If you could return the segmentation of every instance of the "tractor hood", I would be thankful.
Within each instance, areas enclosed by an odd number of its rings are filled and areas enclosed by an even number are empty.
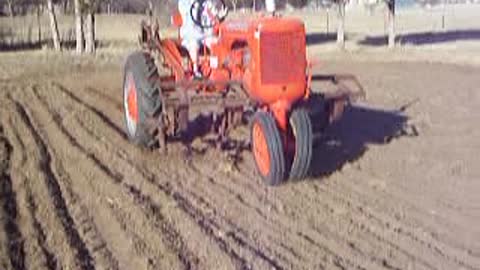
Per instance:
[[[248,33],[252,34],[266,31],[267,32],[291,32],[304,31],[304,24],[301,20],[293,18],[275,17],[266,17],[246,18],[233,19],[226,21],[220,25],[220,35],[225,34],[241,35],[246,36],[244,35]]]

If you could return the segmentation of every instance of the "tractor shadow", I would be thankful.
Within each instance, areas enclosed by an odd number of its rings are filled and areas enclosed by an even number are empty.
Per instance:
[[[322,178],[327,177],[342,169],[344,165],[358,161],[368,150],[368,146],[373,144],[378,145],[386,145],[401,137],[415,137],[419,136],[417,128],[408,122],[409,118],[405,114],[405,110],[416,102],[412,102],[396,110],[385,110],[356,105],[347,106],[342,118],[322,131],[320,126],[315,123],[323,120],[312,115],[312,123],[314,134],[320,134],[314,142],[311,165],[308,174],[309,178]],[[213,121],[210,115],[199,114],[190,121],[188,128],[180,140],[183,145],[188,149],[187,159],[203,156],[207,151],[218,148],[219,142],[214,137],[210,137]],[[250,152],[249,139],[240,139],[229,138],[222,146],[221,151],[235,167],[242,163],[244,153]],[[200,146],[192,144],[195,140],[200,140]]]
[[[416,128],[408,123],[408,118],[403,112],[406,108],[406,106],[399,110],[393,111],[382,110],[353,105],[346,108],[343,117],[338,121],[334,123],[325,130],[319,140],[317,140],[314,146],[313,153],[309,176],[314,178],[319,177],[326,177],[342,169],[345,164],[357,162],[368,150],[368,144],[386,145],[398,138],[406,136],[411,137],[420,136]]]

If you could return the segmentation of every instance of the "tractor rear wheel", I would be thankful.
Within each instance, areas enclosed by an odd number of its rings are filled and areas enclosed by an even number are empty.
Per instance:
[[[155,127],[150,126],[157,121],[148,121],[148,119],[158,120],[158,116],[161,112],[161,104],[160,89],[158,86],[158,72],[153,59],[148,53],[142,52],[135,52],[128,56],[124,71],[123,89],[124,111],[124,116],[127,134],[130,140],[136,144],[144,146],[148,146],[152,145],[156,142],[154,134]]]
[[[290,116],[289,121],[291,132],[293,136],[295,148],[289,174],[289,179],[294,180],[302,179],[307,175],[310,165],[312,156],[313,138],[312,126],[309,114],[304,108],[297,108],[292,111]]]
[[[256,164],[257,170],[266,184],[271,185],[278,185],[285,179],[285,162],[283,146],[278,128],[277,128],[275,120],[271,114],[263,111],[257,111],[254,116],[251,123],[251,136],[252,150]]]

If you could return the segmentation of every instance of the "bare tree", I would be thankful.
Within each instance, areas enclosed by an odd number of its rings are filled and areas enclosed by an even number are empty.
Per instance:
[[[8,10],[10,18],[11,17],[15,16],[14,15],[14,11],[13,6],[15,1],[13,0],[6,0]]]
[[[235,14],[236,10],[238,4],[238,0],[230,0],[233,10],[233,11]]]
[[[86,18],[85,16],[86,21],[85,46],[85,52],[90,54],[94,53],[96,48],[95,47],[95,1],[93,0],[85,0],[85,2]]]
[[[41,18],[41,14],[42,4],[40,3],[38,3],[36,10],[36,15],[38,31],[38,43],[41,44],[42,40],[42,31]]]
[[[47,8],[50,20],[50,24],[52,35],[53,40],[54,48],[57,51],[61,51],[60,37],[59,35],[58,26],[57,22],[54,8],[52,0],[47,0]]]
[[[388,24],[388,47],[390,48],[394,48],[395,46],[395,0],[387,0]]]
[[[83,27],[82,9],[80,0],[74,0],[75,18],[76,39],[76,53],[80,54],[83,53],[84,44]]]
[[[337,44],[340,48],[344,48],[345,44],[345,0],[337,0],[338,11],[337,15],[338,20],[337,33]]]
[[[111,10],[112,4],[112,0],[107,0],[106,3],[107,14],[111,15],[110,14],[112,13],[112,8]]]
[[[86,23],[85,44],[85,52],[90,54],[94,53],[96,49],[95,46],[95,15],[93,11],[89,9],[88,10],[85,19],[86,19]]]

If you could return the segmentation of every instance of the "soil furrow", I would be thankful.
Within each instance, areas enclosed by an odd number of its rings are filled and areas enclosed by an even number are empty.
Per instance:
[[[297,239],[297,233],[291,228],[295,228],[298,230],[304,230],[312,233],[312,230],[305,226],[298,226],[290,223],[281,218],[282,214],[278,211],[269,211],[269,214],[263,214],[263,216],[268,215],[268,219],[262,220],[254,218],[247,218],[255,220],[260,224],[264,223],[266,225],[260,225],[270,227],[267,232],[264,232],[265,235],[289,232],[288,233],[291,240],[292,241],[306,242],[303,238],[299,237]],[[361,265],[357,265],[353,262],[359,260],[357,259],[352,260],[348,258],[344,258],[337,252],[333,252],[334,249],[327,247],[332,245],[336,246],[338,251],[340,251],[338,243],[345,242],[345,240],[341,238],[336,239],[335,242],[324,240],[327,240],[326,236],[322,236],[323,242],[324,243],[315,245],[314,248],[331,257],[339,264],[344,264],[348,265],[348,268],[353,268],[362,269]],[[199,167],[209,170],[210,165],[204,164],[199,164]],[[267,239],[265,243],[277,242],[282,240]],[[225,177],[216,174],[216,178],[220,179]],[[197,171],[204,175],[205,175],[204,169]],[[228,176],[233,179],[236,177],[233,173]],[[213,194],[209,194],[208,198],[214,198]],[[251,199],[250,196],[244,195],[245,198]],[[301,218],[295,218],[296,221],[303,219]],[[362,253],[357,252],[357,255],[362,255]],[[269,207],[268,206],[264,211],[270,208]],[[325,235],[323,232],[319,235]],[[238,179],[238,181],[242,181],[242,179]],[[233,195],[233,199],[237,196]],[[240,211],[245,212],[245,209]],[[244,233],[248,235],[249,233]],[[248,213],[247,209],[246,213]]]
[[[347,218],[345,221],[349,224],[353,225],[363,233],[358,236],[362,237],[356,240],[358,247],[365,246],[365,240],[372,239],[377,240],[379,245],[383,243],[409,258],[422,263],[426,267],[430,269],[434,268],[433,265],[416,256],[408,250],[402,248],[396,244],[388,241],[373,230],[368,228],[378,223],[381,231],[390,231],[391,229],[387,221],[383,222],[382,220],[370,215],[364,215],[365,207],[359,206],[354,207],[353,205],[347,203],[347,208],[350,209],[349,212],[354,218]],[[311,191],[302,190],[297,187],[292,187],[292,192],[297,192],[309,201],[309,203],[313,203],[318,206],[322,205],[326,210],[319,215],[333,213],[337,211],[331,207],[338,203],[339,200],[344,203],[345,198],[350,198],[349,193],[345,194],[345,189],[339,190],[334,194],[324,189],[323,188],[321,194],[318,194],[318,190],[316,188],[317,193],[310,196]],[[384,260],[386,259],[378,258],[371,258],[381,265],[385,265]],[[373,236],[373,238],[368,238],[364,239],[363,232]],[[349,233],[348,238],[358,234],[358,230],[355,234]],[[347,235],[343,236],[339,236],[339,240],[346,239]],[[333,236],[337,234],[332,231],[328,236]],[[287,203],[284,205],[291,205],[291,203]],[[294,209],[290,209],[287,211],[294,211]],[[318,231],[325,231],[325,228]],[[371,223],[372,219],[376,222]],[[315,183],[314,185],[315,189],[317,186]],[[337,195],[339,194],[344,194],[341,196]]]
[[[218,246],[226,252],[236,263],[239,268],[243,268],[247,267],[248,263],[237,254],[234,249],[230,248],[225,240],[215,234],[215,232],[219,231],[219,225],[212,220],[208,219],[204,217],[199,209],[195,209],[192,204],[184,196],[179,193],[170,191],[170,187],[162,186],[156,183],[154,176],[144,176],[150,183],[156,185],[156,187],[163,191],[174,199],[180,207],[182,209],[201,227],[204,232],[217,242]],[[268,258],[264,255],[257,251],[258,255],[260,255],[260,258],[265,259],[269,263],[273,264],[272,267],[281,268],[274,260]],[[72,98],[75,102],[80,102],[80,105],[85,106],[88,108],[93,107],[93,106],[84,103],[78,98]],[[250,251],[255,251],[253,247],[247,245]],[[59,90],[64,91],[69,91],[65,88],[59,88]],[[95,113],[102,121],[103,119],[99,114]],[[104,122],[108,127],[109,123]],[[70,93],[70,95],[74,95]]]
[[[399,253],[393,256],[402,255],[396,260],[401,262],[405,258],[410,258],[415,259],[415,256],[405,250],[400,249],[395,245],[381,237],[377,235],[379,234],[371,230],[364,230],[369,226],[362,222],[363,218],[352,219],[347,217],[346,215],[344,225],[352,224],[356,224],[355,226],[361,229],[361,232],[358,231],[350,232],[344,235],[335,233],[336,230],[332,230],[330,226],[322,225],[322,229],[316,229],[317,233],[325,235],[323,237],[334,238],[336,242],[343,242],[348,248],[353,250],[362,257],[369,258],[380,266],[388,268],[395,268],[395,266],[389,264],[393,263],[389,261],[393,258],[385,259],[388,257],[374,256],[372,252],[376,252],[374,248],[379,245],[382,246],[385,244],[388,246],[393,246]],[[313,203],[318,206],[323,205],[325,206],[327,211],[319,213],[320,216],[331,213],[334,211],[329,204],[325,204],[324,197],[321,193],[320,196],[320,200]],[[364,233],[371,234],[375,240],[379,240],[368,244],[370,238],[365,237]],[[302,220],[304,215],[308,216],[309,212],[303,212],[301,216],[291,217],[297,220]],[[290,209],[292,207],[286,207],[287,212],[296,211],[294,208]],[[202,164],[198,167],[209,168],[209,164]],[[432,266],[425,262],[424,266],[428,268],[432,268]],[[289,202],[284,202],[285,205],[293,205]],[[303,204],[307,203],[310,204],[313,202],[302,202],[299,204]],[[233,173],[228,176],[231,178],[235,176]],[[330,218],[338,218],[338,216],[333,216]],[[280,198],[285,197],[289,197],[291,196],[280,196]],[[250,200],[247,195],[245,198]],[[351,238],[356,235],[359,235],[357,237]],[[291,197],[297,199],[298,201],[298,197]],[[311,213],[312,215],[316,215],[315,213]],[[419,262],[423,260],[419,258]]]
[[[2,219],[3,227],[6,233],[8,254],[11,266],[15,270],[21,270],[25,269],[25,259],[24,240],[17,223],[18,211],[16,193],[12,187],[12,179],[10,174],[11,158],[13,150],[13,145],[3,136],[3,127],[0,122],[0,152],[5,152],[5,157],[0,157],[0,203],[3,214],[1,215]]]
[[[38,219],[36,210],[37,206],[28,185],[26,185],[27,202],[29,210],[33,219],[33,226],[36,234],[38,238],[38,243],[45,258],[46,262],[46,267],[50,270],[58,269],[58,263],[57,259],[55,255],[48,247],[46,243],[46,231],[41,224]]]
[[[355,212],[367,218],[367,220],[373,220],[369,225],[377,224],[384,230],[389,232],[391,234],[397,234],[403,239],[413,242],[420,246],[419,250],[426,249],[440,257],[459,265],[467,269],[475,269],[475,266],[470,265],[459,259],[454,255],[459,251],[454,247],[450,246],[444,242],[424,234],[416,233],[410,226],[397,221],[391,217],[387,215],[379,213],[370,207],[365,207],[358,203],[365,200],[365,198],[354,201],[351,199],[353,194],[358,193],[350,186],[343,185],[340,187],[334,187],[331,185],[327,185],[321,189],[336,201],[339,201],[351,208],[358,210]],[[405,253],[413,258],[415,257],[412,253],[407,251],[407,247],[402,247],[397,244],[392,243],[372,232],[377,239],[381,239],[396,249]],[[369,230],[369,226],[366,224],[360,224],[360,227]],[[338,195],[347,191],[351,195],[347,196],[340,196]],[[433,267],[430,263],[424,262],[426,266]],[[408,249],[416,248],[409,244],[408,244]],[[447,251],[441,247],[445,247],[450,251]],[[419,262],[424,260],[418,258]],[[333,190],[329,190],[333,187]],[[359,197],[362,195],[356,195]]]
[[[44,179],[55,208],[55,212],[61,223],[66,234],[69,244],[76,250],[75,255],[79,267],[86,270],[95,269],[93,259],[78,231],[64,198],[57,178],[53,171],[52,156],[47,147],[46,143],[35,127],[31,118],[23,106],[15,100],[15,105],[17,113],[28,128],[30,130],[40,152],[40,157],[39,164],[40,168],[45,175]]]
[[[25,134],[20,137],[20,125],[14,125],[13,114],[5,121],[9,123],[7,133],[14,147],[12,166],[12,172],[11,177],[17,180],[13,182],[14,188],[17,192],[19,200],[19,212],[22,224],[24,224],[21,228],[25,237],[26,268],[31,269],[47,268],[48,269],[57,269],[60,267],[56,256],[48,246],[48,242],[46,238],[46,231],[39,219],[37,211],[38,206],[35,201],[31,186],[36,181],[30,181],[28,176],[29,172],[27,162],[30,162],[35,155],[33,151],[29,151],[25,141]],[[7,108],[13,107],[9,101]],[[27,153],[31,154],[27,158]]]
[[[237,238],[231,237],[235,240],[234,241],[236,240],[237,244],[245,244],[245,241],[241,240],[243,238],[235,237]],[[255,253],[261,257],[263,256],[263,259],[269,260],[267,256],[263,255],[261,255],[257,254],[260,252],[253,250],[255,249],[249,248],[251,252],[252,251],[255,255]],[[97,140],[101,140],[101,138],[96,137]],[[274,263],[273,260],[269,262],[273,263],[272,262]],[[231,232],[229,235],[230,236],[232,236]],[[251,247],[253,246],[247,245],[250,247]],[[86,127],[85,127],[83,128],[88,128]]]
[[[436,234],[429,230],[429,225],[423,224],[422,220],[418,220],[418,215],[422,216],[429,215],[427,211],[419,209],[417,205],[405,202],[400,198],[393,194],[386,194],[382,196],[402,202],[403,207],[408,207],[411,213],[418,212],[414,215],[407,217],[402,217],[403,222],[408,222],[413,225],[407,227],[389,215],[374,208],[361,208],[358,204],[361,203],[366,204],[375,199],[368,195],[366,188],[359,185],[356,181],[352,181],[352,185],[346,185],[342,183],[335,185],[328,184],[325,186],[333,188],[331,194],[335,194],[340,190],[348,190],[351,196],[346,198],[350,204],[357,204],[356,207],[363,212],[382,224],[388,229],[409,239],[417,243],[425,248],[429,249],[448,260],[456,263],[470,269],[476,267],[467,263],[459,258],[459,254],[464,254],[465,247],[436,237]],[[427,234],[424,233],[420,234],[411,229],[414,224],[418,226],[424,227]],[[471,256],[480,264],[480,256]]]
[[[129,160],[124,160],[132,165],[148,182],[167,195],[174,199],[178,206],[202,229],[202,231],[215,241],[220,248],[222,250],[231,257],[231,258],[236,264],[238,269],[249,269],[247,261],[240,256],[235,250],[230,247],[226,241],[219,236],[217,232],[220,231],[219,226],[204,216],[200,210],[193,207],[194,204],[190,202],[183,196],[179,193],[173,192],[169,184],[164,185],[156,183],[156,177],[152,174],[147,173],[146,171],[136,165],[131,163]],[[88,128],[83,124],[80,124],[87,132]],[[103,164],[97,159],[96,159],[99,164]],[[128,187],[132,189],[132,186],[125,185]],[[96,136],[91,133],[90,132],[91,136]],[[103,167],[106,165],[99,165]],[[79,123],[83,123],[80,120]],[[173,180],[173,177],[169,179]],[[114,174],[110,171],[113,176]]]
[[[91,87],[85,87],[85,91],[91,93],[92,93],[98,97],[110,103],[114,106],[116,110],[121,111],[123,111],[123,105],[121,101],[122,100],[118,100],[114,97],[110,96],[98,89]]]
[[[155,175],[144,167],[133,163],[130,159],[125,161],[132,164],[144,178],[159,189],[167,194],[172,196],[180,207],[192,217],[202,229],[206,233],[212,237],[224,251],[238,261],[237,265],[240,265],[240,269],[246,267],[247,263],[244,259],[241,259],[239,254],[233,249],[229,247],[227,242],[220,237],[216,236],[216,232],[226,231],[226,227],[225,229],[212,219],[205,216],[199,208],[191,208],[199,203],[192,203],[183,193],[186,191],[178,190],[174,190],[172,186],[168,183],[162,184]],[[279,263],[269,257],[252,245],[248,243],[241,237],[230,231],[225,235],[240,247],[250,251],[255,256],[262,259],[276,269],[282,269]],[[78,120],[83,129],[88,131],[90,128]],[[178,177],[171,177],[175,174],[170,174],[166,171],[161,174],[170,175],[170,180],[173,180]],[[92,133],[90,133],[91,136],[97,139],[97,141],[102,141],[99,137]],[[195,198],[201,203],[202,199],[198,197]]]
[[[48,151],[52,153],[51,156],[53,158],[52,163],[55,165],[54,172],[61,181],[65,197],[70,206],[72,216],[80,230],[81,236],[92,251],[92,257],[97,265],[101,265],[105,268],[114,270],[119,268],[118,263],[109,249],[106,244],[86,206],[82,202],[81,197],[72,190],[72,180],[70,175],[66,171],[61,161],[57,158],[56,159],[57,153],[48,146]],[[38,99],[37,86],[32,87],[32,91]],[[53,143],[45,139],[49,146]]]
[[[257,174],[255,161],[250,152],[241,147],[222,152],[215,148],[210,135],[195,134],[196,127],[204,125],[202,121],[192,122],[190,149],[176,139],[169,141],[168,156],[133,145],[124,131],[121,62],[108,57],[83,59],[60,56],[29,54],[25,56],[12,52],[0,67],[4,72],[0,87],[0,269],[18,269],[113,269],[357,269],[361,270],[390,269],[480,269],[479,234],[479,200],[475,193],[480,186],[476,180],[480,175],[475,128],[480,100],[475,85],[479,85],[478,68],[401,62],[374,62],[362,57],[359,62],[336,54],[326,61],[320,74],[352,73],[357,75],[369,97],[368,102],[350,106],[339,120],[326,130],[322,144],[314,148],[311,181],[291,182],[275,187],[267,187]],[[236,143],[248,140],[249,128],[239,127],[229,134]],[[314,74],[311,89],[334,90],[331,83],[319,82]],[[189,115],[192,119],[205,109],[192,107]],[[399,58],[405,52],[396,52]]]
[[[121,128],[116,125],[110,118],[101,111],[85,102],[72,93],[66,88],[60,84],[55,82],[53,82],[54,87],[55,87],[61,91],[62,93],[66,95],[92,112],[104,121],[109,127],[113,129],[119,134],[125,138],[123,139],[127,139],[126,135]]]
[[[42,267],[52,270],[58,267],[56,257],[48,247],[45,231],[38,219],[37,208],[30,186],[31,182],[27,178],[25,174],[27,158],[27,149],[22,137],[21,138],[17,126],[13,125],[12,117],[5,120],[8,124],[8,132],[12,132],[9,137],[14,147],[11,169],[12,169],[11,177],[15,179],[13,187],[17,192],[19,200],[19,216],[23,219],[22,234],[25,235],[25,246],[26,268],[31,269],[36,269]]]
[[[196,269],[198,265],[198,260],[192,252],[188,250],[184,244],[184,242],[174,228],[166,219],[161,212],[159,207],[156,205],[144,195],[137,192],[135,188],[123,182],[125,177],[122,174],[112,170],[108,166],[103,163],[93,154],[84,148],[73,136],[62,123],[61,118],[56,112],[51,110],[44,99],[39,95],[38,91],[34,91],[36,96],[52,117],[53,121],[59,129],[62,135],[66,137],[70,144],[74,147],[88,159],[114,182],[117,184],[122,184],[123,190],[132,197],[134,202],[139,205],[140,205],[146,214],[146,218],[150,220],[157,229],[161,230],[162,234],[159,236],[164,239],[164,243],[178,255],[180,261],[184,266],[185,269]]]
[[[385,265],[385,262],[384,264],[385,260],[381,259],[379,259],[378,262],[380,265]],[[237,237],[236,241],[237,239],[237,244],[239,242]],[[255,252],[254,250],[253,252]]]

